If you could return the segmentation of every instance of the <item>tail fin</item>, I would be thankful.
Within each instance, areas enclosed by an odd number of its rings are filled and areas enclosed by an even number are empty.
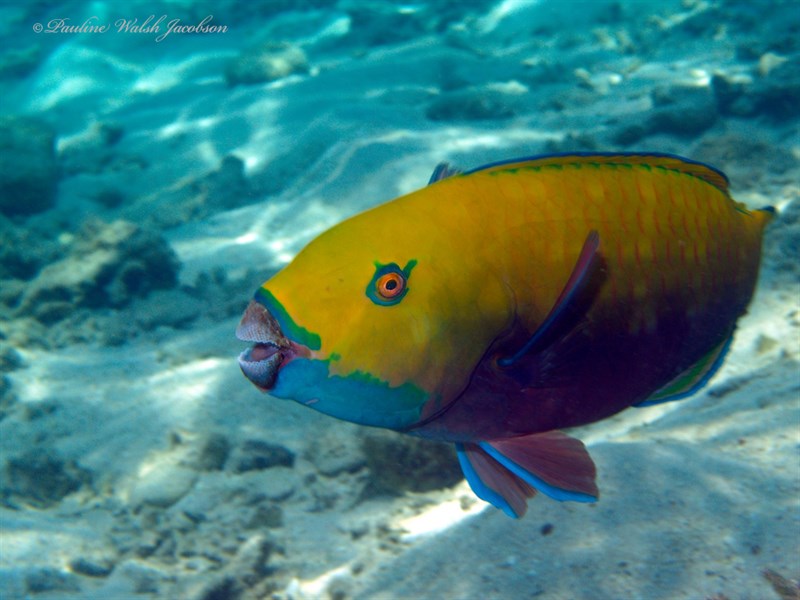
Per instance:
[[[776,209],[772,206],[765,206],[761,208],[751,212],[756,215],[758,219],[762,229],[768,224],[772,221],[776,214]]]
[[[468,482],[477,496],[499,508],[514,519],[525,515],[527,507],[527,499],[534,496],[537,490],[557,500],[564,501],[593,502],[600,496],[595,482],[596,472],[595,466],[582,442],[557,431],[489,442],[457,444],[458,457]]]

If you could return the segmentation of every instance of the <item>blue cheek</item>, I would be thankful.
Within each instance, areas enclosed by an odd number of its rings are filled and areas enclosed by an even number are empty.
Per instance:
[[[428,397],[424,391],[409,383],[394,387],[365,373],[358,372],[343,376],[329,374],[328,361],[309,359],[295,359],[280,370],[275,387],[269,393],[275,397],[294,400],[331,416],[359,424],[394,429],[403,429],[418,422],[422,408]]]

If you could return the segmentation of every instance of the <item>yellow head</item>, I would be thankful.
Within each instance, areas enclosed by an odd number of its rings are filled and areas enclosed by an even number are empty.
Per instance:
[[[511,323],[511,307],[507,291],[487,262],[478,260],[469,240],[452,216],[426,209],[432,202],[444,209],[431,186],[347,220],[317,237],[285,268],[259,289],[238,330],[239,337],[257,344],[240,357],[244,373],[259,386],[277,397],[294,399],[333,416],[364,424],[403,429],[447,406],[467,385],[473,370],[495,338]]]

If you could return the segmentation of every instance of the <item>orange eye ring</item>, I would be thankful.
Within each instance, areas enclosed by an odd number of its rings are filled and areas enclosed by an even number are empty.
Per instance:
[[[386,300],[392,300],[403,294],[406,284],[405,279],[401,273],[393,272],[388,272],[379,277],[375,284],[376,291],[379,296]]]
[[[401,268],[395,263],[383,264],[375,263],[376,271],[365,289],[366,296],[374,303],[380,306],[394,306],[401,302],[409,291],[408,281],[411,271],[418,262],[414,259],[408,261],[405,268]]]

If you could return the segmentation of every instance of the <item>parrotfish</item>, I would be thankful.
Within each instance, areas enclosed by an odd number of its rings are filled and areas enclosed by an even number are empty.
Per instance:
[[[597,500],[596,468],[583,443],[559,430],[596,422],[628,408],[684,398],[700,389],[719,367],[756,285],[764,229],[773,210],[751,210],[731,198],[727,176],[711,166],[669,154],[597,154],[546,155],[505,161],[462,172],[445,164],[436,168],[428,186],[347,219],[314,239],[285,267],[256,291],[237,329],[237,337],[252,344],[239,358],[240,369],[257,387],[275,397],[294,400],[339,419],[454,443],[462,471],[477,496],[516,518],[525,514],[528,499],[541,492],[555,499],[588,502]]]

